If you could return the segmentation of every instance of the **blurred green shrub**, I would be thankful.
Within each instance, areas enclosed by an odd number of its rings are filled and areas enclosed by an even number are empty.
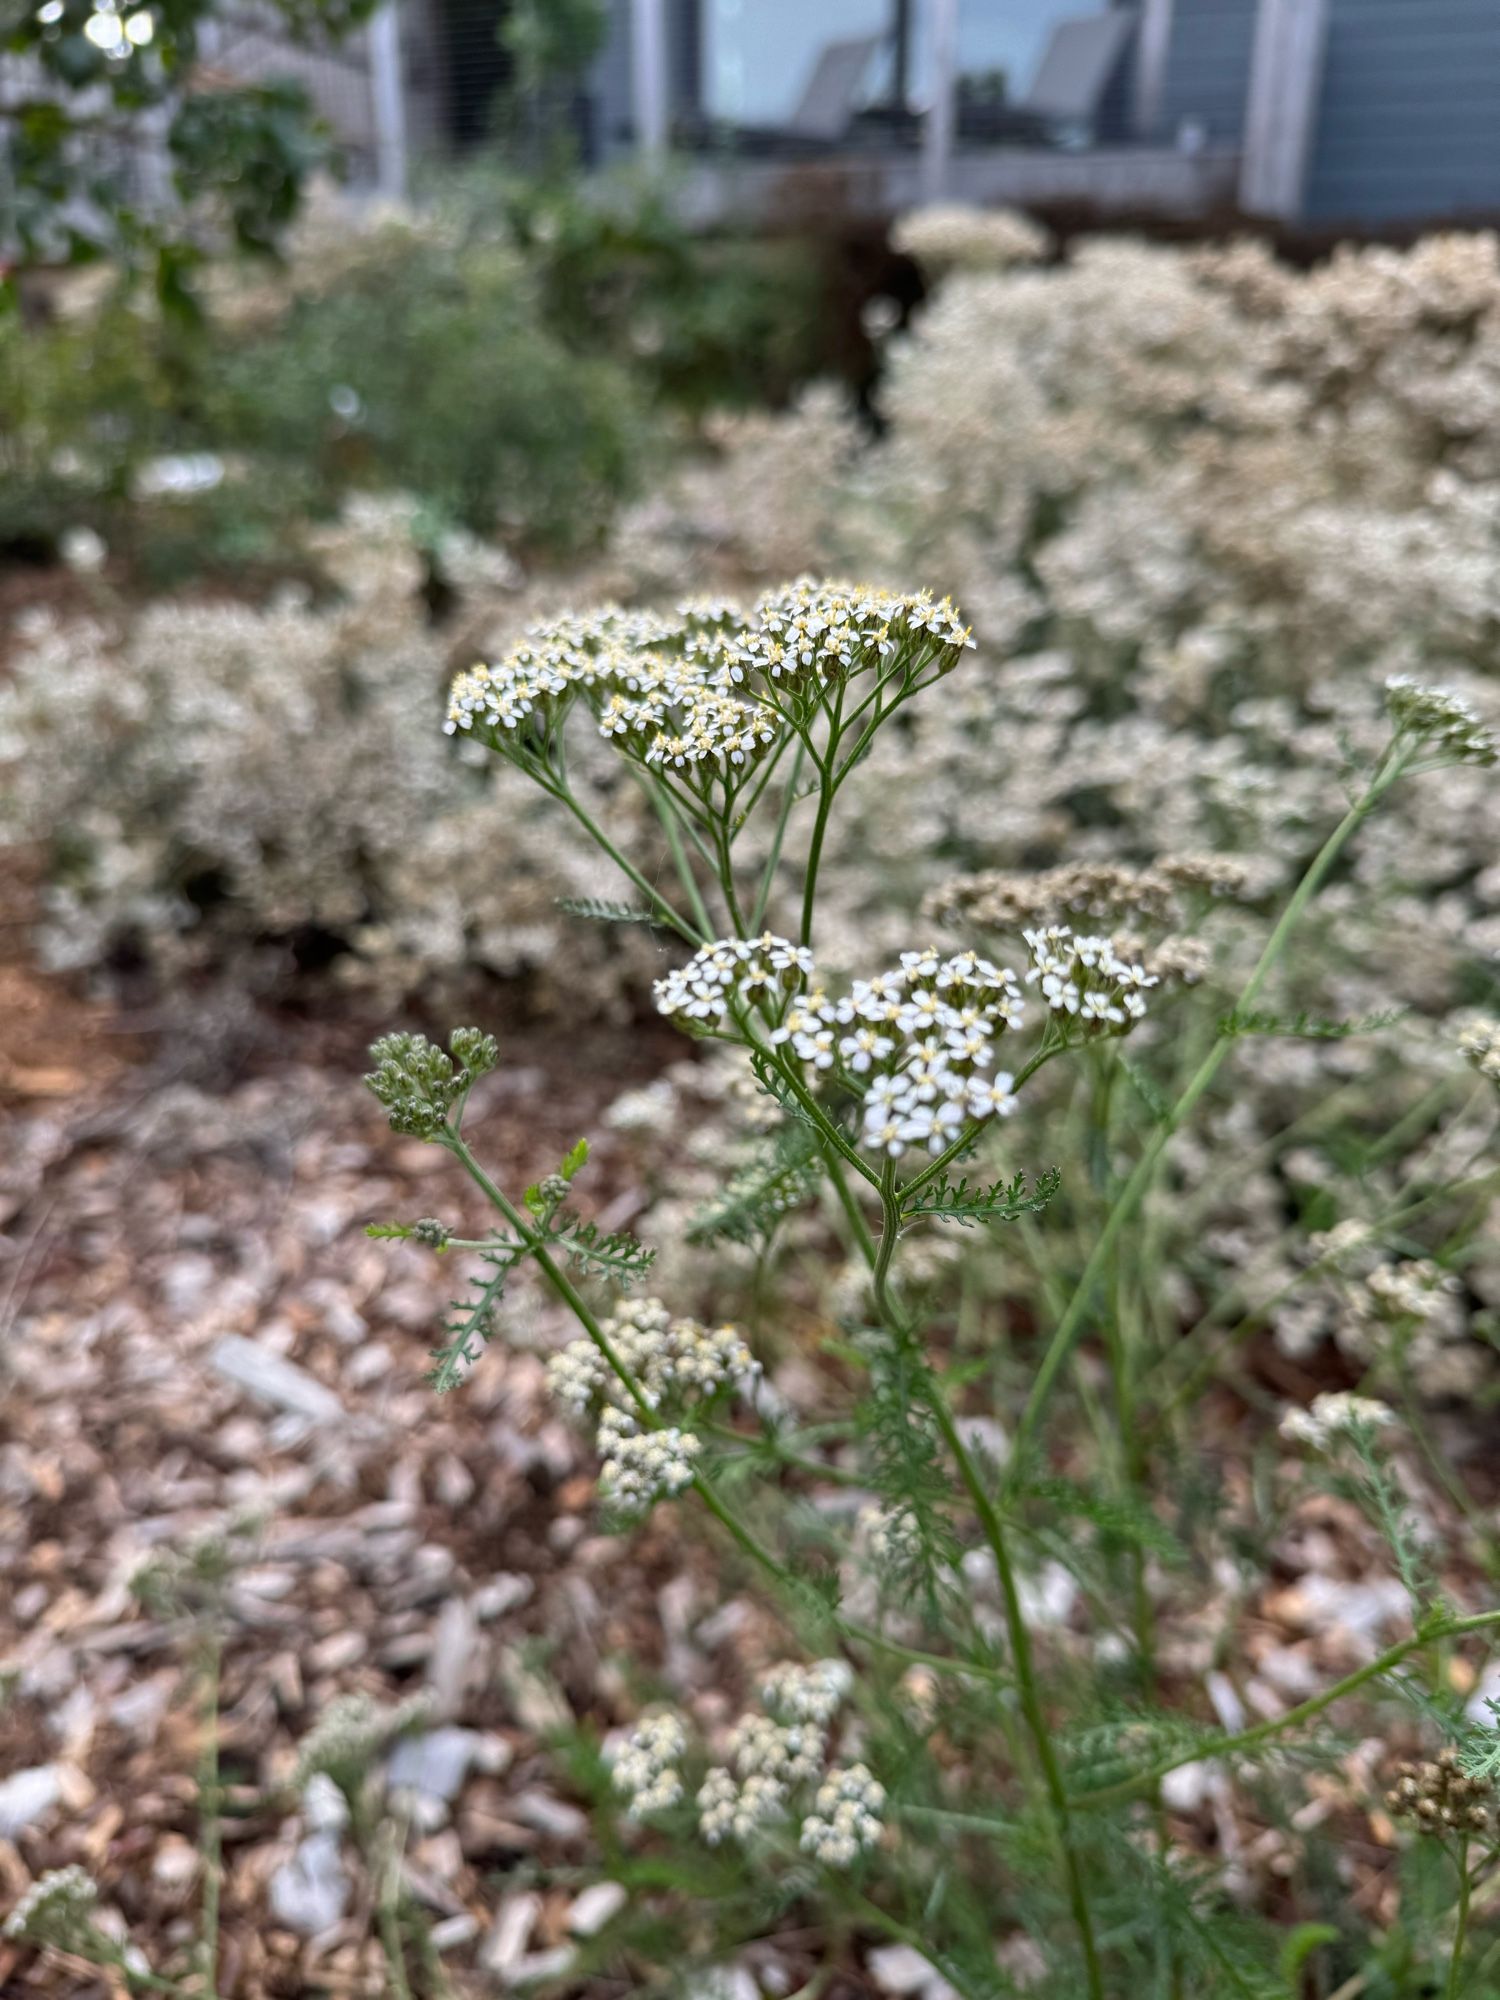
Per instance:
[[[559,180],[495,186],[482,172],[460,184],[460,199],[502,199],[517,241],[536,271],[548,324],[574,348],[608,352],[636,370],[655,392],[696,415],[714,406],[782,403],[827,362],[825,321],[827,282],[816,242],[803,236],[696,235],[681,220],[666,185],[625,176],[606,184]]]
[[[664,191],[626,181],[597,193],[566,179],[521,180],[488,167],[448,181],[419,215],[388,215],[359,227],[344,209],[312,207],[281,264],[220,264],[201,275],[202,314],[186,319],[103,267],[33,282],[26,299],[0,304],[0,557],[48,559],[71,528],[100,534],[142,587],[160,587],[199,571],[298,570],[305,523],[334,514],[351,492],[406,492],[442,522],[543,554],[568,555],[591,547],[690,421],[717,407],[778,404],[819,365],[822,281],[811,246],[795,241],[693,237],[676,218]]]
[[[644,398],[625,370],[605,357],[570,351],[544,320],[534,276],[513,249],[474,236],[396,229],[370,235],[330,284],[298,287],[289,309],[259,330],[230,341],[222,354],[206,416],[221,447],[298,473],[328,503],[350,488],[407,491],[473,531],[566,551],[594,542],[636,477],[645,426]]]
[[[350,491],[407,491],[441,520],[555,554],[592,545],[637,479],[647,431],[647,392],[618,360],[569,348],[546,321],[535,276],[507,242],[395,224],[349,234],[335,251],[316,228],[284,269],[221,277],[201,324],[184,325],[141,293],[112,288],[96,297],[91,273],[26,315],[16,306],[0,314],[0,556],[46,559],[78,527],[100,534],[143,584],[158,586],[198,569],[261,563],[296,569],[305,522],[334,513]]]

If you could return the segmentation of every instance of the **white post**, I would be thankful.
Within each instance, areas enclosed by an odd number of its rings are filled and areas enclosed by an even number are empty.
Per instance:
[[[1327,23],[1327,0],[1260,0],[1253,48],[1239,188],[1240,205],[1247,213],[1291,221],[1301,213],[1306,177],[1316,131]]]
[[[1150,141],[1160,136],[1165,96],[1166,69],[1170,45],[1175,0],[1142,0],[1138,14],[1134,108],[1134,137]]]
[[[647,157],[658,158],[666,152],[668,133],[667,43],[664,0],[631,0],[631,58],[633,113],[637,150]]]
[[[391,200],[403,200],[407,191],[407,141],[399,11],[397,0],[389,0],[371,18],[368,31],[371,69],[372,110],[376,145],[376,179],[380,193]]]
[[[947,192],[954,138],[956,108],[958,0],[927,0],[930,40],[930,100],[924,127],[921,186],[923,202],[930,204],[941,200]]]

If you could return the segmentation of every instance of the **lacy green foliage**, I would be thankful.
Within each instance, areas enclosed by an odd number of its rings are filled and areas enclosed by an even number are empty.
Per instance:
[[[1093,1529],[1095,1542],[1106,1556],[1123,1548],[1141,1549],[1174,1568],[1184,1567],[1190,1559],[1182,1539],[1161,1519],[1147,1497],[1129,1492],[1113,1493],[1068,1479],[1028,1477],[1019,1489],[1050,1522],[1086,1523]]]
[[[487,1248],[479,1253],[480,1270],[471,1279],[472,1292],[468,1298],[450,1301],[449,1314],[441,1326],[445,1338],[432,1348],[428,1378],[439,1395],[459,1388],[469,1369],[495,1332],[495,1313],[511,1274],[528,1253],[524,1243]]]
[[[946,1174],[914,1196],[902,1211],[907,1218],[927,1217],[954,1221],[966,1227],[1013,1221],[1043,1211],[1056,1195],[1062,1183],[1061,1169],[1049,1168],[1039,1173],[1029,1194],[1025,1170],[1019,1170],[1008,1183],[1002,1179],[987,1185],[971,1185],[966,1177],[952,1183]]]
[[[1337,1040],[1374,1033],[1400,1022],[1405,1009],[1393,1008],[1354,1018],[1340,1019],[1312,1014],[1304,1010],[1292,1016],[1282,1016],[1266,1009],[1226,1015],[1219,1024],[1219,1032],[1227,1037],[1259,1036],[1319,1040]]]
[[[750,1247],[767,1245],[782,1220],[805,1201],[822,1175],[814,1128],[800,1118],[790,1119],[776,1134],[759,1146],[750,1162],[738,1168],[721,1192],[694,1214],[685,1228],[687,1242],[704,1246],[723,1239]]]
[[[602,1233],[594,1221],[569,1221],[563,1226],[548,1233],[546,1240],[578,1268],[604,1278],[621,1288],[633,1285],[649,1273],[656,1253],[625,1231]]]

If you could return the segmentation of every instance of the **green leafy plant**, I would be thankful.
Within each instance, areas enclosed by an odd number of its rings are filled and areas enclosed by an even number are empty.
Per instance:
[[[809,582],[768,594],[749,612],[719,602],[564,618],[454,682],[448,727],[491,748],[572,816],[691,956],[655,984],[657,1009],[692,1035],[735,1051],[781,1124],[763,1159],[695,1230],[766,1246],[776,1215],[823,1186],[865,1280],[845,1319],[844,1357],[868,1382],[843,1424],[880,1499],[865,1550],[886,1580],[900,1578],[905,1623],[851,1608],[834,1572],[811,1568],[754,1472],[804,1463],[794,1444],[756,1416],[754,1353],[733,1327],[711,1332],[650,1299],[599,1310],[565,1271],[576,1152],[517,1204],[489,1177],[460,1128],[472,1081],[497,1055],[477,1030],[461,1031],[448,1055],[411,1036],[380,1043],[371,1084],[394,1124],[448,1150],[503,1219],[503,1234],[477,1242],[486,1312],[509,1271],[528,1263],[582,1330],[550,1371],[555,1396],[596,1424],[604,1493],[622,1517],[692,1492],[764,1587],[798,1649],[837,1648],[842,1658],[777,1669],[710,1769],[675,1712],[645,1716],[612,1765],[628,1814],[688,1838],[742,1845],[753,1884],[774,1869],[823,1912],[908,1943],[968,2000],[1013,1988],[996,1974],[985,1884],[998,1860],[1009,1914],[1066,1992],[1180,1994],[1198,1976],[1236,1993],[1289,1994],[1330,1939],[1327,1926],[1280,1937],[1234,1915],[1209,1871],[1173,1853],[1161,1785],[1189,1764],[1244,1765],[1299,1738],[1340,1700],[1500,1621],[1500,1611],[1455,1613],[1436,1594],[1373,1440],[1390,1413],[1371,1398],[1325,1396],[1289,1430],[1329,1464],[1349,1448],[1353,1497],[1389,1542],[1412,1599],[1412,1635],[1270,1721],[1207,1731],[1161,1709],[1146,1558],[1183,1560],[1184,1546],[1155,1515],[1149,1419],[1156,1357],[1130,1337],[1118,1252],[1160,1178],[1169,1141],[1190,1123],[1338,860],[1397,785],[1458,762],[1493,763],[1493,741],[1461,702],[1437,689],[1390,688],[1385,742],[1275,919],[1229,1013],[1209,1015],[1105,936],[1040,923],[1017,938],[1025,976],[974,951],[911,950],[891,969],[830,982],[815,959],[820,873],[843,794],[877,733],[961,666],[970,638],[951,605]],[[954,1179],[950,1169],[982,1157],[1037,1078],[1072,1066],[1096,1113],[1083,1181],[1098,1184],[1097,1220],[1080,1263],[1042,1288],[1052,1309],[1003,1455],[984,1442],[962,1404],[969,1374],[934,1353],[922,1279],[903,1268],[927,1224],[1000,1224],[1045,1236],[1067,1169]],[[1082,1667],[1043,1660],[1026,1602],[1025,1548],[1067,1517],[1089,1522],[1092,1561],[1072,1561],[1104,1601],[1121,1589],[1136,1703],[1102,1724]],[[677,880],[666,882],[602,831],[570,779],[567,735],[590,718],[656,808]],[[1116,1164],[1108,1107],[1121,1044],[1165,1008],[1197,1024],[1186,1079],[1137,1091],[1153,1110],[1131,1164]],[[1103,1458],[1120,1476],[1097,1492],[1049,1478],[1046,1455],[1064,1380],[1094,1332],[1102,1338],[1110,1396],[1098,1419]],[[1449,1991],[1467,1961],[1473,1870],[1463,1851]],[[968,1583],[977,1554],[996,1590],[997,1628],[978,1621]],[[773,829],[747,870],[739,844],[762,818]],[[442,1364],[446,1383],[462,1373],[469,1321]],[[619,1271],[596,1258],[589,1280],[638,1275],[634,1257]],[[785,906],[794,935],[764,927]]]
[[[245,252],[271,252],[294,214],[308,173],[331,156],[330,142],[313,117],[305,93],[286,82],[237,86],[205,79],[200,68],[205,34],[221,11],[214,0],[172,0],[172,4],[100,8],[90,0],[57,0],[35,7],[10,2],[0,15],[0,46],[11,60],[0,96],[0,242],[21,267],[89,261],[107,253],[150,266],[163,303],[192,312],[191,276],[215,238]],[[347,33],[371,12],[371,0],[275,0],[271,18],[284,36],[302,41]],[[119,149],[145,151],[161,145],[171,163],[173,202],[150,205],[135,198],[118,165]]]

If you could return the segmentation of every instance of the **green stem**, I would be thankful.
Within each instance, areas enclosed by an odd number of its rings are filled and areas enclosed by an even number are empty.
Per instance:
[[[706,926],[700,934],[640,872],[614,844],[576,799],[569,789],[551,784],[547,789],[571,812],[591,838],[625,875],[656,911],[665,924],[696,948],[712,941],[710,927]]]
[[[648,776],[642,781],[663,828],[678,876],[690,903],[696,921],[705,938],[712,937],[713,925],[683,842],[678,812],[670,797]]]
[[[382,1948],[390,1974],[392,2000],[412,2000],[410,1984],[407,1976],[400,1916],[400,1868],[405,1832],[392,1824],[382,1830],[381,1844],[386,1850],[380,1857],[377,1909]]]
[[[1215,1738],[1168,1757],[1115,1784],[1075,1796],[1071,1802],[1076,1809],[1095,1809],[1124,1801],[1154,1787],[1164,1776],[1184,1765],[1225,1757],[1252,1749],[1313,1718],[1361,1686],[1388,1673],[1415,1652],[1437,1640],[1470,1634],[1500,1624],[1500,1609],[1426,1625],[1324,1691],[1278,1716],[1231,1735]]]
[[[205,1638],[203,1681],[200,1702],[203,1737],[200,1748],[197,1781],[200,1809],[200,1838],[203,1866],[201,1933],[197,1950],[205,2000],[216,2000],[222,1880],[222,1840],[218,1730],[218,1711],[221,1659],[220,1641],[216,1631],[210,1631]]]
[[[817,882],[822,852],[834,798],[834,790],[826,765],[819,764],[820,779],[819,800],[810,840],[805,868],[800,930],[800,942],[805,946],[811,945]]]
[[[799,741],[790,774],[786,781],[772,842],[750,920],[750,935],[757,935],[763,926],[792,811],[797,799],[797,789],[806,753],[804,745]]]
[[[1458,1860],[1459,1894],[1457,1921],[1445,1987],[1445,2000],[1457,2000],[1461,1992],[1461,1970],[1469,1923],[1471,1892],[1471,1884],[1467,1862],[1468,1841],[1464,1839],[1460,1841]]]
[[[442,1142],[527,1246],[531,1257],[621,1383],[643,1428],[662,1429],[662,1422],[594,1314],[532,1227],[485,1171],[457,1131],[450,1127]],[[692,1484],[706,1507],[753,1563],[766,1572],[793,1601],[809,1608],[808,1589],[753,1532],[719,1494],[705,1474],[696,1473]],[[923,1654],[890,1644],[880,1633],[843,1617],[820,1602],[811,1608],[846,1639],[924,1664],[988,1681],[1008,1681],[1000,1671],[985,1664],[948,1656]]]
[[[1040,1693],[1024,1613],[1000,1515],[940,1389],[935,1384],[925,1400],[956,1466],[996,1565],[1021,1710],[1043,1778],[1066,1874],[1069,1900],[1084,1959],[1087,1989],[1092,2000],[1104,2000],[1104,1987],[1082,1865],[1075,1842],[1067,1796]],[[890,1292],[889,1272],[900,1225],[899,1205],[893,1187],[893,1163],[888,1163],[882,1178],[883,1225],[873,1268],[875,1300],[882,1319],[899,1339],[905,1336],[905,1321]]]
[[[1098,1284],[1116,1241],[1146,1195],[1168,1144],[1212,1083],[1233,1045],[1234,1037],[1220,1033],[1149,1144],[1111,1207],[1067,1308],[1044,1355],[1018,1426],[1012,1462],[1017,1472],[1024,1466],[1055,1383],[1081,1333]],[[1252,1007],[1308,905],[1323,884],[1344,846],[1399,774],[1400,762],[1385,759],[1367,788],[1328,837],[1294,891],[1236,1002],[1235,1013],[1245,1013]]]

